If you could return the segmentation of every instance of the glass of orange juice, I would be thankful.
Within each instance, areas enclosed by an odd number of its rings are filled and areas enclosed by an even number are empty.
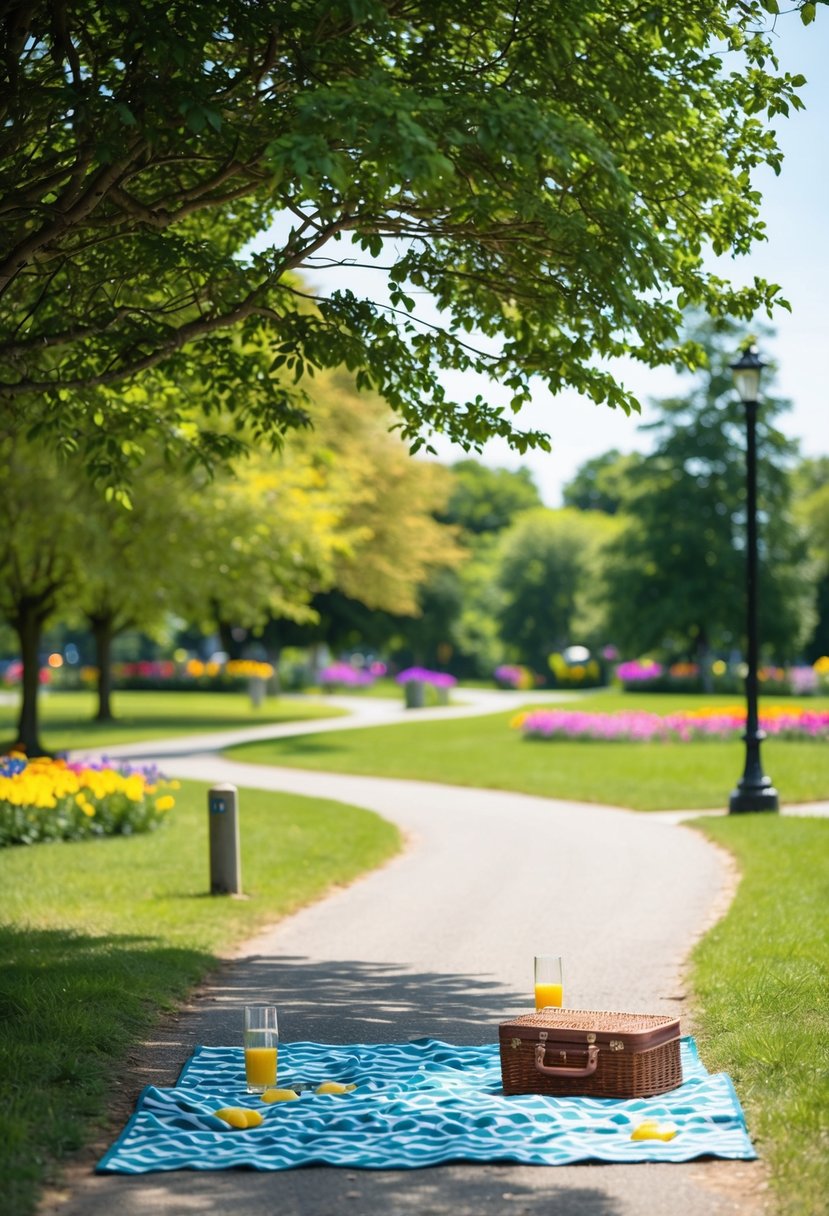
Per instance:
[[[535,1003],[536,1010],[540,1010],[546,1007],[561,1007],[563,1003],[562,961],[560,956],[543,955],[534,957]]]
[[[277,1010],[275,1006],[256,1005],[245,1007],[244,1036],[244,1050],[247,1091],[251,1093],[261,1093],[276,1084],[277,1074],[278,1042],[278,1033]]]

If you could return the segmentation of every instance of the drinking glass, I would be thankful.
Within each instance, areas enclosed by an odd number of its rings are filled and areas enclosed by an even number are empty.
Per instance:
[[[261,1093],[276,1084],[278,1049],[277,1007],[265,1005],[245,1006],[244,1035],[244,1050],[247,1091],[251,1093]]]
[[[534,958],[535,1003],[536,1011],[550,1006],[561,1007],[563,1003],[562,961],[560,956],[542,955]]]

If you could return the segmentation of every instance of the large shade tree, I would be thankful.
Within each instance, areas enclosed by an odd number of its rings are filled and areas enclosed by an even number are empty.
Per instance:
[[[431,0],[306,0],[291,4],[224,0],[151,0],[129,5],[89,0],[10,0],[0,19],[0,425],[44,433],[60,448],[81,448],[97,469],[116,480],[149,432],[207,459],[227,433],[192,424],[175,384],[199,401],[209,380],[211,409],[235,412],[273,437],[302,420],[308,374],[344,364],[389,400],[414,445],[435,428],[472,447],[496,433],[520,449],[548,441],[515,420],[538,375],[554,393],[571,386],[593,400],[629,410],[636,402],[609,372],[605,359],[626,354],[651,366],[677,358],[679,310],[688,303],[743,317],[771,304],[777,289],[760,281],[737,290],[706,268],[706,251],[745,253],[762,233],[754,170],[781,160],[769,120],[799,106],[800,77],[778,71],[767,0],[676,0],[669,5]],[[350,265],[362,249],[387,269],[388,300],[359,295],[348,283],[328,293],[300,286],[296,271]],[[442,383],[445,368],[485,373],[506,387],[506,404],[449,400]],[[252,371],[245,344],[264,333],[275,345],[273,374]],[[125,408],[122,391],[137,375],[146,378],[142,397]],[[815,4],[795,3],[804,21],[814,19]],[[417,316],[424,292],[438,310]]]

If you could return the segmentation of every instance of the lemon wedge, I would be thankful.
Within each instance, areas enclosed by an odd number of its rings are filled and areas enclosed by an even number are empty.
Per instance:
[[[668,1141],[674,1138],[678,1133],[678,1128],[676,1124],[669,1122],[661,1122],[654,1120],[646,1120],[636,1126],[631,1133],[630,1140],[643,1140],[654,1139]]]
[[[291,1088],[270,1088],[261,1093],[261,1100],[268,1104],[272,1103],[299,1100],[299,1094]]]
[[[259,1126],[263,1121],[263,1116],[256,1110],[245,1108],[222,1108],[214,1112],[216,1116],[236,1129],[245,1129]]]
[[[316,1088],[315,1093],[319,1094],[338,1095],[351,1092],[357,1088],[356,1084],[345,1084],[333,1081],[327,1081],[322,1083]]]

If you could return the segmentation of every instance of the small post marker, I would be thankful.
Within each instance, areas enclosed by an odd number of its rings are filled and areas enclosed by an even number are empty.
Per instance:
[[[208,793],[210,869],[210,894],[224,894],[241,895],[242,890],[237,788],[233,784],[224,783],[211,787]]]

